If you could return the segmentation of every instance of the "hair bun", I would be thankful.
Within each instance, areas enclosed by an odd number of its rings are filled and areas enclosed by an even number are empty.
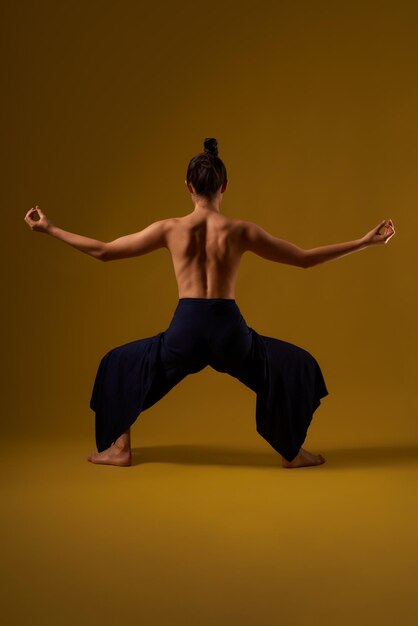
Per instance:
[[[215,157],[218,156],[218,151],[217,142],[216,138],[206,138],[204,141],[204,152],[209,156]]]

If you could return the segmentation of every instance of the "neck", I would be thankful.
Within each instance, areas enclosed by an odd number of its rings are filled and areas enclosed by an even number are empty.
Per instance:
[[[194,200],[194,205],[195,203],[194,210],[195,212],[202,210],[220,213],[220,199],[215,199],[211,201],[210,201],[203,199],[197,199],[199,200]]]
[[[195,205],[194,212],[204,211],[208,211],[216,213],[220,213],[220,209],[219,207],[200,205],[196,204],[198,205]]]

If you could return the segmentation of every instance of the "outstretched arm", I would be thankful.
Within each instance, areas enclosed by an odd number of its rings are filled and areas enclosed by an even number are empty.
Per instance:
[[[104,244],[104,249],[102,255],[102,260],[107,261],[143,255],[155,250],[166,246],[167,219],[163,219],[155,222],[149,225],[140,231],[120,237],[110,242]]]
[[[248,250],[261,257],[273,261],[301,267],[305,267],[306,257],[307,251],[288,241],[273,236],[254,222],[244,222],[243,239],[244,251]]]
[[[59,239],[85,253],[102,261],[105,244],[104,242],[66,231],[56,226],[50,221],[39,207],[37,206],[28,211],[24,219],[31,229],[38,232],[49,234]],[[38,212],[39,219],[34,221],[33,215]]]
[[[383,221],[361,238],[352,241],[322,246],[310,249],[306,251],[305,267],[312,267],[318,264],[334,259],[339,258],[373,245],[380,244],[386,244],[395,233],[394,225],[391,219]],[[384,233],[381,235],[379,231],[384,227]]]
[[[306,250],[288,241],[280,239],[272,235],[253,222],[245,222],[244,235],[244,250],[249,250],[262,257],[273,261],[292,265],[304,268],[309,268],[321,263],[344,256],[367,247],[371,245],[385,243],[392,237],[395,232],[392,220],[382,220],[382,222],[363,237],[352,241],[318,247]],[[380,234],[381,227],[385,227],[385,232]]]
[[[110,242],[104,242],[66,231],[54,225],[37,206],[29,210],[24,219],[33,230],[49,234],[59,239],[83,252],[103,261],[113,260],[135,256],[139,256],[147,253],[166,245],[166,239],[165,237],[167,220],[160,220],[148,226],[139,232],[120,237]],[[40,220],[35,220],[31,217],[36,212],[40,215]]]

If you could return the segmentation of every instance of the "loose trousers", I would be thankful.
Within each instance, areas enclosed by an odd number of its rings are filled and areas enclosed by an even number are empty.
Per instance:
[[[223,298],[180,298],[168,328],[152,337],[138,339],[111,349],[104,355],[99,364],[89,406],[95,413],[95,430],[97,451],[101,452],[107,448],[134,423],[140,413],[152,406],[188,375],[199,372],[208,366],[238,379],[256,394],[256,430],[276,451],[289,461],[296,456],[305,439],[314,412],[328,392],[319,364],[308,351],[289,342],[259,334],[247,324],[235,300]]]

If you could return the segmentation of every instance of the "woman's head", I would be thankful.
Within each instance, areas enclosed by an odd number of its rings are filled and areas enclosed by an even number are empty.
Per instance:
[[[218,155],[217,139],[213,138],[206,138],[203,143],[204,150],[191,159],[188,166],[186,177],[186,184],[191,184],[194,192],[198,195],[206,198],[211,201],[220,189],[222,194],[226,187],[227,179],[227,172],[224,164]]]

